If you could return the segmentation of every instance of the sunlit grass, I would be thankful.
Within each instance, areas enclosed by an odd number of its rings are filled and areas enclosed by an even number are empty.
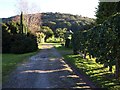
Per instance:
[[[109,72],[108,68],[104,68],[103,65],[104,64],[99,64],[95,62],[95,58],[90,59],[87,55],[87,59],[83,59],[83,58],[79,56],[81,55],[74,55],[71,53],[72,54],[67,54],[61,53],[63,56],[65,60],[66,60],[75,67],[80,71],[78,72],[81,72],[88,77],[89,77],[90,80],[96,84],[96,86],[102,87],[105,88],[110,88],[108,89],[112,88],[112,90],[120,90],[120,85],[116,79],[115,80],[114,74],[115,70],[115,66],[113,66],[113,72]],[[56,47],[59,52],[63,52],[67,50],[66,49],[60,46],[59,46],[57,47]],[[116,89],[114,88],[112,87],[116,87]]]
[[[28,57],[29,57],[37,53],[35,52],[31,53],[21,54],[2,54],[2,75],[3,83],[9,75],[18,65],[24,61],[26,61]]]
[[[62,45],[59,43],[41,43],[38,45],[38,49],[42,49],[42,45],[56,45],[54,46],[58,45]]]

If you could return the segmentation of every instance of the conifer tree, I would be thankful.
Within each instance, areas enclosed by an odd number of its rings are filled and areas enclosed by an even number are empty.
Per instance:
[[[23,12],[21,12],[20,19],[20,33],[23,34]]]

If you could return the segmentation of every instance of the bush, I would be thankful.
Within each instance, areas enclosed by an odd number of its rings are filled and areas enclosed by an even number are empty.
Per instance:
[[[2,52],[4,53],[6,53],[10,52],[10,48],[11,40],[11,36],[9,32],[8,34],[7,27],[8,29],[7,25],[3,24],[2,25],[2,42],[3,40],[2,45]]]
[[[12,39],[13,42],[12,42],[10,50],[11,53],[17,53],[18,54],[30,52],[37,50],[37,44],[35,43],[37,43],[34,38],[28,37],[24,35],[18,34],[17,34],[13,36]]]
[[[49,38],[45,41],[48,43],[60,43],[61,41],[61,39],[59,38],[58,38],[53,37]]]
[[[3,35],[2,39],[3,43],[2,41],[2,53],[24,53],[36,51],[38,49],[37,40],[35,36],[29,33],[25,34],[24,32],[24,34],[20,34],[19,26],[15,25],[17,24],[13,22],[9,23],[2,23],[2,37]]]

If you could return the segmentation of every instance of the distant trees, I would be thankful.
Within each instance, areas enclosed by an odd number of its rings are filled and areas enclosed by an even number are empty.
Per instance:
[[[41,28],[40,32],[41,32],[45,34],[45,43],[46,41],[46,40],[54,35],[53,31],[51,31],[53,30],[46,26],[41,26]]]
[[[60,38],[60,42],[63,43],[65,40],[65,34],[67,30],[67,28],[62,28],[64,29],[60,28],[57,28],[55,32],[55,37],[56,37]]]
[[[41,15],[39,14],[36,15],[35,19],[33,19],[30,21],[29,22],[30,17],[29,13],[39,12],[40,11],[36,9],[34,5],[34,7],[32,7],[32,10],[31,9],[31,7],[27,4],[29,3],[23,0],[19,0],[17,1],[18,3],[18,8],[17,13],[18,11],[20,15],[14,18],[9,22],[3,23],[2,26],[2,36],[3,34],[2,40],[4,41],[2,45],[3,53],[25,53],[35,51],[38,49],[37,41],[37,37],[34,35],[37,33],[34,33],[40,29],[41,19]],[[32,32],[32,30],[35,30],[35,32]],[[31,32],[29,29],[31,29],[32,28]],[[32,11],[32,12],[30,12],[28,11]]]
[[[26,8],[24,12],[24,10],[22,11],[21,12],[20,16],[16,16],[15,18],[13,17],[9,18],[14,21],[16,21],[11,23],[10,22],[11,26],[7,21],[6,26],[11,29],[8,30],[7,28],[8,35],[9,33],[11,37],[12,33],[14,37],[15,34],[23,34],[28,37],[31,33],[37,36],[38,37],[37,40],[39,42],[43,41],[43,37],[45,40],[45,41],[49,38],[55,35],[55,37],[57,37],[61,38],[58,40],[58,38],[54,38],[57,40],[55,41],[61,41],[61,43],[64,43],[65,41],[65,32],[68,30],[74,30],[72,31],[83,30],[91,27],[88,26],[92,26],[94,23],[94,19],[86,18],[79,16],[67,14],[55,13],[44,13],[43,12],[42,17],[41,17],[41,14],[37,13],[39,14],[27,14],[23,13],[28,9]],[[41,23],[41,19],[42,18],[42,26]],[[15,35],[18,37],[19,37],[19,35]],[[39,39],[42,38],[42,40]],[[15,45],[17,43],[16,41]],[[25,38],[24,35],[23,37]],[[24,2],[23,4],[25,4]]]
[[[42,32],[38,32],[36,33],[37,39],[37,41],[38,45],[45,42],[45,39],[46,35]]]
[[[87,29],[92,27],[90,26],[93,26],[95,21],[93,20],[95,19],[87,18],[86,16],[86,18],[76,15],[66,14],[62,13],[64,14],[58,13],[43,13],[41,17],[42,21],[42,26],[48,26],[49,27],[55,32],[56,29],[59,28],[67,28],[69,30],[75,31],[80,30],[82,30]]]
[[[23,31],[24,35],[26,32],[26,35],[28,31],[29,32],[35,35],[35,32],[39,30],[39,28],[41,25],[41,19],[40,8],[34,3],[30,4],[29,1],[23,0],[20,0],[16,1],[17,3],[16,7],[17,5],[17,10],[15,10],[19,13],[17,14],[20,14],[20,24],[22,29],[21,21],[22,19],[22,23],[24,26]],[[35,13],[37,14],[34,14]],[[18,20],[17,21],[18,23]]]

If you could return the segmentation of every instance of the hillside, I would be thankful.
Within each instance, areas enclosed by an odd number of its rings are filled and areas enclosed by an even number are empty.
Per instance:
[[[93,27],[94,23],[94,19],[86,17],[81,17],[83,16],[69,14],[59,13],[53,13],[49,12],[51,13],[45,13],[39,14],[41,13],[33,14],[29,14],[24,16],[25,21],[27,20],[28,24],[27,24],[29,28],[32,33],[36,33],[34,32],[40,29],[37,27],[41,25],[44,26],[48,26],[54,31],[58,28],[67,28],[73,30],[71,31],[79,30],[83,30],[91,28],[92,25]],[[18,15],[16,16],[15,16],[8,18],[4,18],[2,19],[4,23],[8,22],[9,21],[13,21],[18,22],[20,18],[20,16]],[[28,19],[26,19],[27,17]]]

